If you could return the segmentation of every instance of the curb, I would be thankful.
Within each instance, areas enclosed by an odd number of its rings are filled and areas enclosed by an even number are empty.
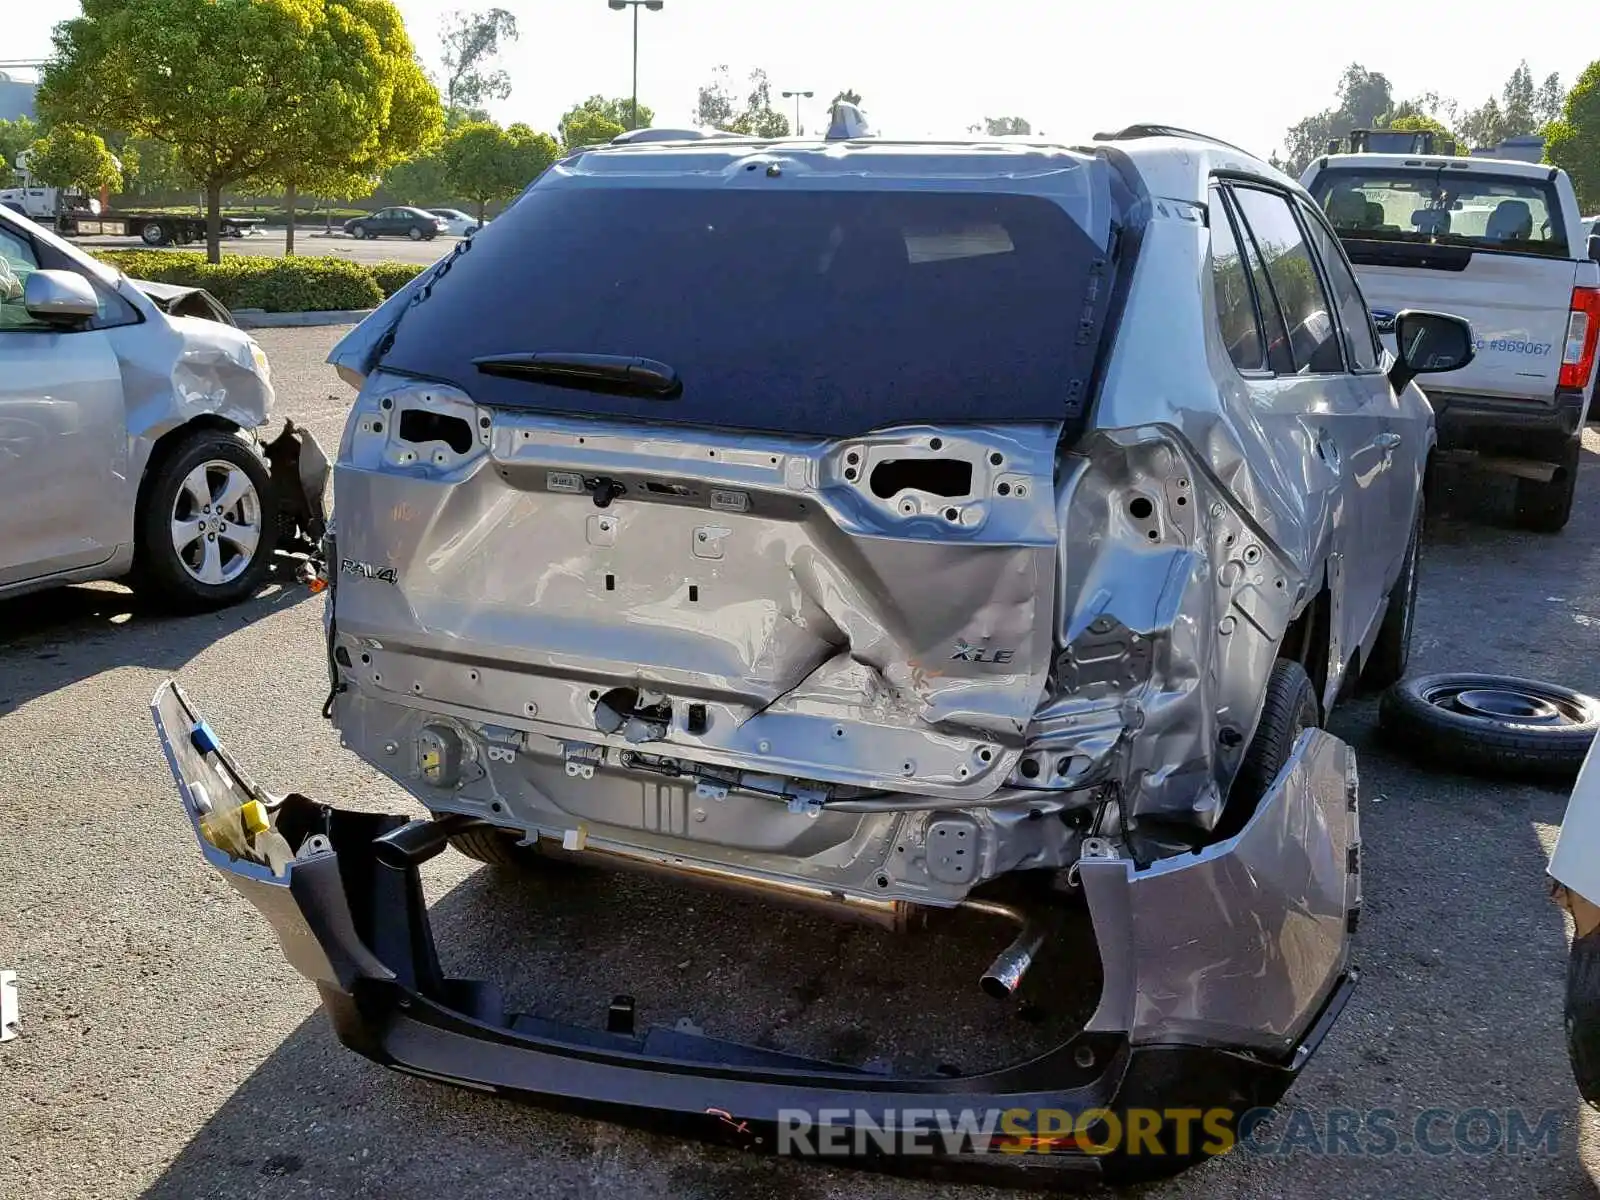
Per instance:
[[[283,312],[268,312],[262,310],[240,309],[231,311],[240,329],[311,327],[352,324],[357,324],[369,316],[374,309]]]

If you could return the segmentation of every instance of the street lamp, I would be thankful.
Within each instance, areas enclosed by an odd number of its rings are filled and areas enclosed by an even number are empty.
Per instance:
[[[782,91],[783,98],[794,98],[796,115],[795,126],[795,132],[797,136],[804,133],[800,120],[800,101],[802,97],[808,99],[814,96],[814,91]]]
[[[608,0],[608,7],[613,10],[620,11],[631,7],[633,11],[633,70],[632,123],[630,128],[639,128],[637,87],[638,69],[638,13],[641,6],[653,11],[660,11],[664,6],[664,0]]]

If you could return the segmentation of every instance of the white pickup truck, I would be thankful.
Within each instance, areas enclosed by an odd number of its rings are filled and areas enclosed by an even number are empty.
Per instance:
[[[1431,377],[1426,392],[1435,409],[1440,451],[1517,477],[1516,507],[1519,526],[1548,533],[1561,530],[1570,516],[1584,424],[1593,387],[1600,320],[1600,266],[1589,255],[1586,230],[1571,182],[1559,168],[1525,161],[1421,154],[1325,154],[1306,169],[1301,181],[1325,211],[1346,249],[1384,341],[1393,353],[1394,315],[1407,307],[1447,312],[1467,318],[1475,334],[1476,355],[1466,367]]]

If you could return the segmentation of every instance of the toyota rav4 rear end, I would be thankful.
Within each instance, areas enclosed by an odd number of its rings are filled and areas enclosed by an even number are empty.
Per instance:
[[[1323,578],[1321,484],[1304,484],[1296,430],[1250,411],[1212,369],[1227,358],[1208,321],[1205,205],[1150,194],[1138,170],[1116,149],[720,141],[601,148],[558,163],[499,218],[347,336],[331,359],[360,390],[339,451],[326,630],[333,720],[347,746],[419,797],[436,819],[373,818],[257,789],[176,689],[159,694],[155,713],[210,857],[272,919],[297,967],[317,982],[344,1040],[380,1062],[432,1078],[655,1119],[748,1146],[781,1149],[784,1114],[987,1110],[1094,1114],[997,1156],[998,1135],[944,1148],[969,1167],[1132,1175],[1169,1173],[1207,1150],[1161,1123],[1154,1152],[1108,1140],[1108,1124],[1137,1110],[1224,1112],[1223,1126],[1280,1096],[1344,1001],[1358,892],[1354,756],[1320,728],[1303,731],[1258,797],[1228,802],[1277,648]],[[557,858],[650,871],[901,930],[940,910],[969,908],[1011,921],[983,988],[1013,998],[1065,905],[1086,898],[1105,978],[1098,1009],[1078,1036],[1041,1057],[978,1077],[903,1076],[662,1029],[636,1035],[627,1012],[592,1030],[504,1012],[494,988],[440,977],[415,868],[448,842],[496,863]]]

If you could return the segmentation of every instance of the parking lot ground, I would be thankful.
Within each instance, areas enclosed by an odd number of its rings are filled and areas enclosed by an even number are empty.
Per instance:
[[[519,1105],[387,1072],[338,1047],[312,991],[286,962],[259,916],[202,862],[155,742],[146,705],[158,682],[175,673],[222,736],[271,789],[411,810],[409,799],[345,754],[319,712],[326,690],[318,601],[287,584],[223,614],[171,619],[141,612],[130,593],[114,585],[78,587],[0,605],[0,965],[20,976],[20,1036],[0,1047],[0,1196],[56,1197],[998,1197],[1006,1193],[932,1184],[731,1152]],[[1566,1060],[1560,1018],[1568,929],[1549,899],[1544,866],[1566,796],[1546,786],[1482,781],[1424,769],[1394,757],[1373,736],[1376,704],[1361,699],[1335,715],[1334,730],[1358,746],[1362,773],[1365,909],[1356,949],[1363,980],[1335,1029],[1255,1144],[1139,1193],[1142,1197],[1379,1198],[1600,1196],[1600,1122],[1578,1099]],[[427,867],[427,885],[447,970],[503,980],[514,1002],[595,1025],[616,992],[639,997],[641,1020],[668,1025],[687,1016],[711,1033],[851,1057],[973,1067],[998,1056],[1020,1056],[1093,1002],[1088,943],[1069,937],[1052,969],[1034,981],[1042,1022],[1023,1021],[976,992],[976,974],[1006,934],[980,923],[945,937],[899,939],[660,883],[587,875],[509,880],[451,853]],[[1559,537],[1509,531],[1504,488],[1466,478],[1444,480],[1423,558],[1415,669],[1480,668],[1542,676],[1600,693],[1600,439],[1591,432],[1573,524]],[[321,361],[341,329],[266,330],[281,412],[335,446],[349,394]],[[1507,1152],[1502,1143],[1479,1154],[1449,1145],[1456,1116],[1509,1112],[1554,1142]],[[1398,1138],[1391,1153],[1364,1123],[1328,1145],[1328,1125],[1391,1109]],[[1419,1114],[1444,1109],[1418,1146],[1411,1137]]]
[[[296,255],[338,257],[364,263],[396,261],[428,265],[452,249],[459,238],[442,234],[430,241],[413,242],[403,237],[385,237],[359,241],[343,236],[327,236],[320,227],[299,226],[296,232]],[[222,253],[282,258],[286,247],[283,228],[269,228],[256,236],[223,239]],[[205,251],[203,242],[186,246],[148,247],[137,237],[84,237],[73,241],[91,253],[103,250],[147,250],[152,249]]]

